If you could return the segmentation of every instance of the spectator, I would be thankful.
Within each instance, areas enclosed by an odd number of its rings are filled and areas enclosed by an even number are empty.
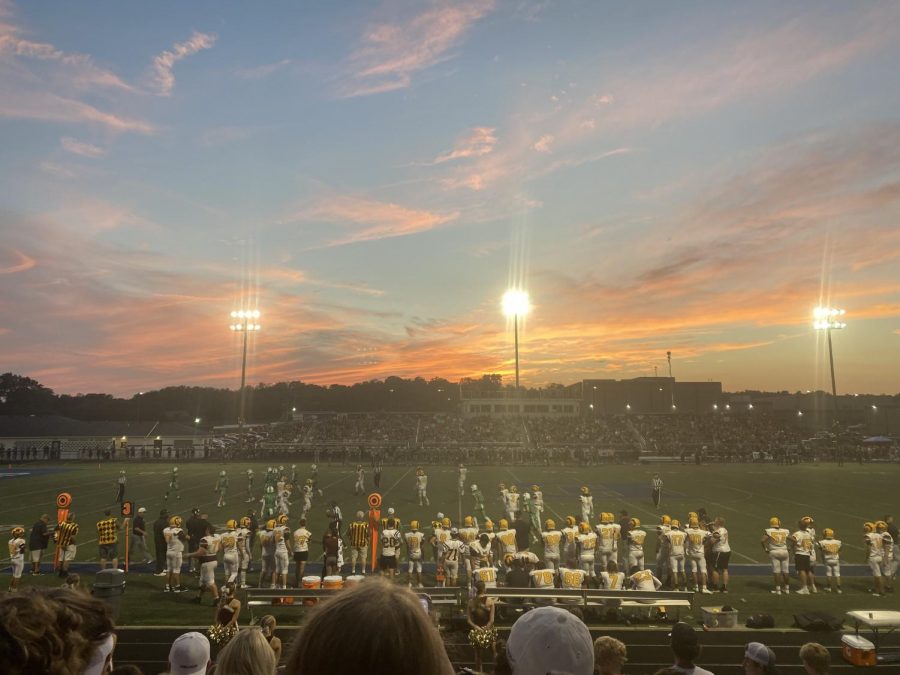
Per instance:
[[[276,665],[280,662],[282,653],[282,640],[275,635],[275,630],[277,626],[275,617],[271,615],[265,615],[260,620],[260,629],[262,633],[275,655],[275,659]]]
[[[47,514],[42,514],[40,518],[33,526],[30,532],[29,541],[29,549],[31,557],[32,567],[31,576],[36,576],[41,574],[40,569],[42,556],[49,543],[50,535],[48,527],[49,517]]]
[[[627,652],[625,644],[614,638],[607,636],[600,636],[594,642],[594,671],[595,675],[621,675],[622,669],[627,661]]]
[[[119,527],[118,522],[116,517],[111,516],[111,511],[107,508],[104,512],[104,518],[97,522],[98,542],[99,549],[100,569],[102,570],[106,568],[108,561],[113,569],[118,568],[118,559],[117,534]]]
[[[675,657],[674,669],[685,675],[713,675],[710,671],[695,665],[694,661],[699,657],[701,650],[696,632],[692,626],[683,622],[679,622],[674,625],[670,634],[671,640],[670,645]]]
[[[235,581],[227,581],[222,589],[222,594],[217,605],[213,625],[208,632],[210,641],[220,646],[229,642],[238,632],[238,620],[241,608],[241,602],[235,596]]]
[[[744,671],[746,675],[774,675],[778,672],[775,667],[775,655],[773,651],[764,644],[757,642],[751,642],[746,647],[743,662]]]
[[[318,604],[310,614],[295,640],[285,672],[291,675],[342,675],[346,673],[366,673],[370,675],[395,675],[399,673],[417,673],[439,675],[450,675],[454,672],[437,629],[431,623],[418,598],[409,590],[375,577],[342,592],[326,602]],[[353,639],[347,639],[347,626],[367,627],[354,633]]]
[[[32,589],[30,593],[10,594],[0,597],[0,673],[7,675],[80,675],[84,673],[105,673],[109,667],[115,642],[112,623],[105,604],[85,594],[73,593],[62,589],[44,590]]]
[[[830,656],[828,650],[822,644],[811,642],[803,645],[800,650],[800,657],[802,661],[804,669],[808,675],[827,675],[830,671]]]
[[[274,675],[277,663],[274,653],[260,630],[251,629],[242,631],[227,644],[216,659],[215,675]]]
[[[505,581],[505,586],[515,588],[528,588],[531,584],[531,577],[525,569],[525,561],[521,558],[515,558],[508,560],[513,556],[507,556],[507,564],[512,569],[506,574]]]
[[[591,675],[594,671],[594,652],[590,632],[582,621],[569,612],[557,607],[541,607],[525,613],[512,626],[504,653],[498,655],[496,673],[510,673],[514,675],[536,675],[559,672],[571,675]]]
[[[530,546],[531,525],[526,514],[522,510],[516,514],[516,518],[511,526],[515,531],[515,535],[517,550],[520,552],[528,551]]]
[[[147,565],[153,562],[146,547],[146,526],[144,514],[147,508],[140,507],[132,526],[131,547],[130,558],[137,562],[144,561]]]
[[[188,632],[175,639],[170,650],[168,662],[171,675],[205,675],[210,664],[210,644],[208,639],[199,632]]]
[[[153,529],[154,545],[156,556],[155,576],[166,576],[166,555],[167,545],[164,534],[164,530],[168,527],[169,514],[166,508],[159,511],[159,517],[153,522]]]

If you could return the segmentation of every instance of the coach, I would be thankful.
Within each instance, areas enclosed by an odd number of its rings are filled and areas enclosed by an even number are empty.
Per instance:
[[[31,575],[39,575],[42,556],[49,543],[50,535],[48,527],[49,517],[47,514],[43,514],[37,522],[33,526],[30,533],[29,542],[29,549],[31,554],[32,570]]]

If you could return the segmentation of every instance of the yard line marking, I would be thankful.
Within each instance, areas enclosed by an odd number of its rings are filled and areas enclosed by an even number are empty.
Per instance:
[[[400,483],[408,474],[413,468],[411,465],[404,474],[393,484],[385,491],[382,493],[382,497],[384,497]]]

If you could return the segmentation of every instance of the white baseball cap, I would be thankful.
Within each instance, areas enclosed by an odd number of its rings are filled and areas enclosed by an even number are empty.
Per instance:
[[[555,607],[543,607],[527,612],[516,621],[511,630],[507,644],[507,657],[516,675],[543,675],[550,672],[560,675],[592,675],[594,667],[593,644],[589,630],[583,622],[568,611]]]
[[[189,632],[180,636],[173,642],[169,655],[169,664],[172,675],[205,675],[210,659],[210,643],[206,636],[198,632]]]
[[[146,508],[145,507],[141,507],[138,509],[138,513],[144,513],[146,512]]]

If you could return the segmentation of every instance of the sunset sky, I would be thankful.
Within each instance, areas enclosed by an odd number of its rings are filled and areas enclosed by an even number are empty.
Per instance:
[[[240,339],[228,329],[232,309],[259,308],[262,331],[251,337],[248,382],[349,383],[392,375],[457,378],[513,370],[512,329],[500,311],[500,297],[511,284],[528,289],[534,306],[520,333],[523,385],[665,374],[668,349],[678,380],[721,380],[726,390],[829,388],[827,353],[812,326],[812,309],[819,303],[845,308],[848,328],[833,335],[838,392],[899,392],[900,376],[900,2],[632,2],[588,0],[497,0],[341,2],[0,2],[0,370],[29,375],[60,392],[133,393],[176,383],[237,387]]]

